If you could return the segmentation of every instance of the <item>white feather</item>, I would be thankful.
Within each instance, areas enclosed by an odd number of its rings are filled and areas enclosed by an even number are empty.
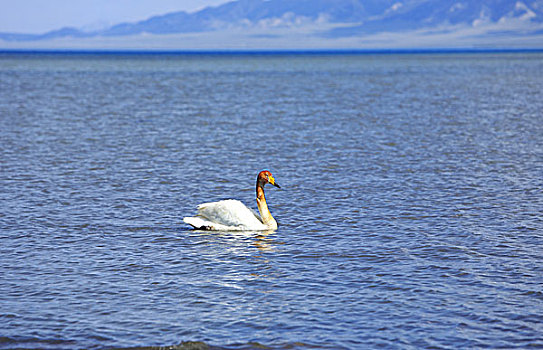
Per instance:
[[[216,202],[205,203],[198,206],[198,212],[196,217],[185,217],[183,221],[198,229],[228,231],[267,230],[270,228],[263,224],[259,216],[252,210],[239,201],[230,199]]]

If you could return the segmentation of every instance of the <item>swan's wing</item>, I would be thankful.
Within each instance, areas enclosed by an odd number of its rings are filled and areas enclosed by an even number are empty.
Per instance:
[[[255,216],[254,212],[238,200],[225,200],[217,202],[205,203],[198,206],[198,215],[212,222],[228,226],[248,226],[263,225],[261,221]]]
[[[217,202],[205,203],[198,206],[198,213],[196,217],[183,218],[185,222],[197,228],[216,230],[263,230],[267,228],[261,221],[254,211],[247,207],[242,202],[235,200],[225,200]]]

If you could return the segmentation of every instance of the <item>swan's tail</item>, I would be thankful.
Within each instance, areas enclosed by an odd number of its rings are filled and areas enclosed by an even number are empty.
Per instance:
[[[209,221],[200,217],[186,217],[182,219],[186,223],[192,226],[196,229],[201,230],[216,230],[221,231],[232,230],[232,228],[230,227]]]
[[[203,219],[199,217],[186,217],[182,220],[186,223],[192,226],[196,229],[205,229],[210,230],[209,226],[210,222]]]

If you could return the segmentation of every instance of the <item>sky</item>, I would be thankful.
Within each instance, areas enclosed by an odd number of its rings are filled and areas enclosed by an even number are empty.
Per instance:
[[[229,0],[0,0],[0,32],[23,33],[37,34],[65,27],[75,27],[81,29],[93,30],[124,22],[134,22],[146,19],[152,16],[177,11],[193,12],[208,6],[214,6],[231,1]]]

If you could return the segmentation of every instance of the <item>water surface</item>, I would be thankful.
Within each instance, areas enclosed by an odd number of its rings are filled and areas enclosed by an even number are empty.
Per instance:
[[[309,348],[516,348],[543,347],[543,58],[541,53],[391,55],[0,55],[0,348],[99,349],[181,345],[181,347],[304,349]],[[255,208],[254,182],[261,169],[270,169],[283,189],[267,188],[268,203],[280,226],[274,234],[192,232],[181,217],[194,214],[198,203],[234,197]]]

